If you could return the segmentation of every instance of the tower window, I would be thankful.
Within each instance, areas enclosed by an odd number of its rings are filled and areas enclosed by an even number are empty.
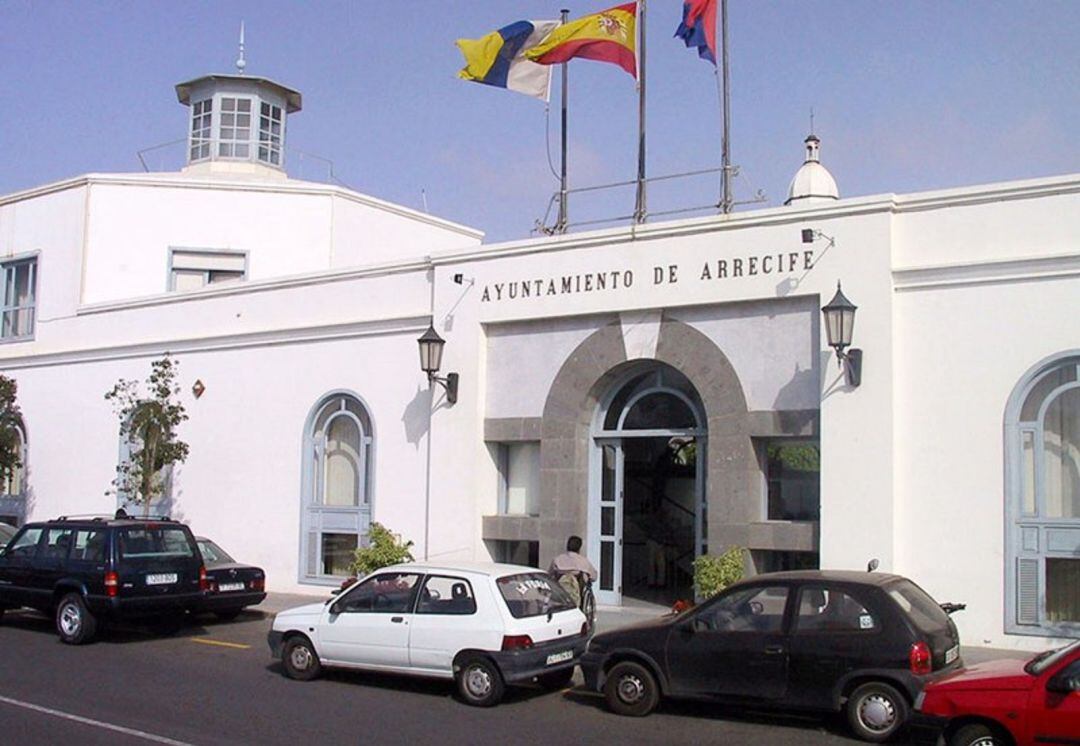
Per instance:
[[[282,119],[282,108],[263,102],[261,107],[259,134],[258,160],[274,165],[281,165]]]
[[[192,106],[192,124],[190,150],[190,160],[195,161],[210,157],[211,139],[212,98],[196,102]]]
[[[228,158],[250,158],[251,124],[251,110],[252,100],[247,98],[222,97],[221,102],[220,123],[218,149],[218,156]]]

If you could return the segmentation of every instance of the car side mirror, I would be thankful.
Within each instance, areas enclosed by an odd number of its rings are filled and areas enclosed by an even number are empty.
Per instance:
[[[1064,671],[1051,677],[1046,684],[1046,691],[1061,694],[1067,694],[1080,691],[1080,676],[1068,676]]]
[[[344,604],[340,601],[336,601],[330,605],[330,613],[334,615],[340,614],[344,609]]]
[[[709,631],[709,624],[704,620],[700,618],[694,618],[690,626],[690,630],[695,633]]]

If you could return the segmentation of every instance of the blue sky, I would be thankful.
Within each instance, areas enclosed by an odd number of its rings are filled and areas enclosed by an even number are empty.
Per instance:
[[[455,79],[462,62],[453,40],[482,35],[514,20],[556,18],[562,6],[575,17],[617,4],[600,0],[407,0],[403,2],[35,2],[0,0],[0,94],[5,105],[0,122],[0,195],[87,172],[140,171],[137,151],[185,136],[187,110],[176,102],[173,85],[208,72],[233,72],[239,21],[246,21],[248,71],[302,91],[305,109],[289,119],[289,170],[293,176],[323,180],[326,166],[296,150],[332,159],[337,177],[361,192],[419,209],[426,200],[429,212],[487,231],[487,242],[527,237],[558,185],[547,158],[547,137],[558,158],[558,107],[554,98],[549,133],[542,101]],[[729,0],[734,162],[740,167],[735,196],[744,201],[763,189],[771,207],[781,204],[802,155],[812,107],[823,158],[845,196],[917,191],[1080,171],[1076,130],[1080,112],[1080,3],[1073,0],[1010,1]],[[680,18],[680,0],[648,0],[649,176],[714,167],[720,163],[720,114],[714,69],[671,37]],[[637,102],[632,78],[611,64],[571,62],[570,173],[572,187],[631,180],[636,172]],[[699,177],[652,188],[649,207],[654,211],[716,203],[717,179]],[[570,203],[572,220],[612,217],[632,211],[632,189]],[[176,169],[183,152],[176,145],[147,155],[153,169]]]

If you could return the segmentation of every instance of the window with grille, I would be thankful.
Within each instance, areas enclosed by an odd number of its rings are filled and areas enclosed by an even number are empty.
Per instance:
[[[250,159],[251,137],[252,99],[246,98],[222,97],[219,118],[218,156],[224,158]]]
[[[192,122],[190,148],[190,162],[209,158],[211,153],[212,99],[206,99],[193,103],[192,108]]]

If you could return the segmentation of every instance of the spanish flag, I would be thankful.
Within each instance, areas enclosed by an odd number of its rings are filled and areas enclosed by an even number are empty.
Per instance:
[[[525,58],[525,52],[538,44],[553,30],[559,26],[559,21],[519,21],[504,27],[479,39],[459,39],[456,43],[465,58],[466,65],[457,75],[463,79],[515,91],[546,100],[548,99],[550,84],[550,68],[539,65]]]
[[[540,44],[525,52],[526,58],[543,65],[558,64],[577,57],[616,64],[636,78],[637,74],[636,53],[636,20],[637,2],[631,2],[560,25],[545,38]]]

